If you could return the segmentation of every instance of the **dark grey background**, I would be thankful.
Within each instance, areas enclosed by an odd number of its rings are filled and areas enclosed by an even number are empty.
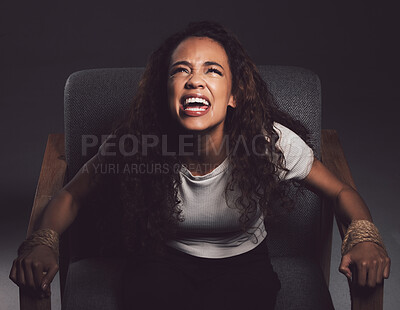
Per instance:
[[[148,55],[167,36],[193,20],[212,19],[220,22],[235,32],[256,63],[303,66],[316,72],[321,78],[323,90],[323,128],[337,128],[359,191],[367,203],[386,242],[393,264],[391,278],[385,282],[384,309],[396,309],[400,301],[400,275],[398,268],[400,249],[399,209],[397,195],[400,188],[398,111],[399,99],[398,88],[399,50],[397,43],[399,36],[395,2],[311,0],[255,1],[144,1],[117,2],[105,1],[56,1],[45,0],[19,2],[10,6],[3,1],[0,5],[0,71],[1,162],[0,271],[0,309],[16,309],[18,304],[17,289],[8,279],[8,274],[15,251],[25,233],[48,133],[63,132],[63,89],[66,78],[74,71],[90,68],[144,66]],[[340,242],[336,230],[330,289],[337,309],[350,309],[345,277],[337,272]]]

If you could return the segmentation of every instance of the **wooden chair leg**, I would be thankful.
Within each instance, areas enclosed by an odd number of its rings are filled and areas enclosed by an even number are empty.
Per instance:
[[[48,297],[41,299],[36,298],[38,297],[32,297],[27,293],[20,289],[19,292],[20,305],[20,309],[29,310],[50,310],[51,308],[51,299],[52,298]]]
[[[351,307],[352,310],[379,310],[383,309],[383,287],[384,287],[383,283],[373,288],[360,287],[360,286],[350,283],[349,282],[351,298],[352,302]]]

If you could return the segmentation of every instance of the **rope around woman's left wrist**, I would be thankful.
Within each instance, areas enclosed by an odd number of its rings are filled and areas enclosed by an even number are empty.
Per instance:
[[[376,226],[371,222],[367,220],[353,220],[349,226],[346,233],[342,243],[342,249],[341,247],[342,256],[346,254],[357,244],[363,242],[367,242],[367,241],[376,243],[384,249],[387,254],[386,249],[381,236]]]

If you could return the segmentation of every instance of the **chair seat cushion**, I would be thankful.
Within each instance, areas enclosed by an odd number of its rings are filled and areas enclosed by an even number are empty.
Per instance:
[[[300,257],[272,257],[271,262],[275,271],[278,275],[281,282],[281,289],[278,294],[275,309],[284,310],[294,309],[299,310],[318,310],[323,309],[325,310],[334,309],[329,291],[323,276],[322,271],[317,263],[309,259]]]
[[[122,298],[121,291],[122,293],[122,273],[125,263],[124,259],[108,258],[88,258],[71,263],[69,266],[62,302],[62,310],[112,310],[123,309],[120,305]]]
[[[88,258],[70,264],[67,277],[62,303],[62,310],[121,310],[121,294],[122,290],[121,285],[122,274],[125,263],[124,259],[110,258]],[[308,259],[293,257],[274,257],[271,259],[274,269],[278,275],[281,282],[281,287],[277,299],[276,309],[283,309],[288,310],[293,309],[300,310],[305,309],[309,310],[316,309],[333,309],[332,301],[321,271],[317,264]]]

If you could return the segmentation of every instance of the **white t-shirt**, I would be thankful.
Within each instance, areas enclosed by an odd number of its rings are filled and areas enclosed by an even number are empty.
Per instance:
[[[230,171],[227,157],[222,163],[208,174],[194,177],[186,167],[182,167],[180,172],[182,183],[179,189],[180,206],[185,221],[179,223],[178,237],[168,243],[169,246],[194,256],[210,258],[223,258],[241,254],[253,249],[266,237],[267,233],[264,224],[264,219],[261,212],[255,212],[251,219],[251,227],[247,232],[243,232],[239,218],[241,213],[237,209],[228,207],[224,191],[228,181]],[[276,146],[283,152],[285,160],[285,166],[289,171],[282,170],[279,174],[279,180],[295,179],[300,180],[305,178],[310,171],[314,158],[313,150],[295,133],[286,127],[275,122],[274,126],[279,136]],[[228,198],[233,202],[240,192],[235,189]]]

